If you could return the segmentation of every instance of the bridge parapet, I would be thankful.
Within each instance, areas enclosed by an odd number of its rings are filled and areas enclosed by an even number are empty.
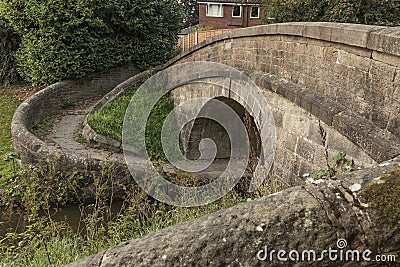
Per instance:
[[[329,23],[282,23],[237,30],[213,37],[172,60],[169,64],[177,64],[194,61],[213,61],[229,65],[242,71],[250,76],[269,98],[280,97],[289,101],[334,129],[367,154],[373,161],[380,162],[390,159],[400,154],[400,57],[400,29],[376,26]],[[279,124],[287,111],[279,109],[280,103],[275,109],[275,118]],[[339,148],[340,144],[345,144],[332,135],[331,146]],[[178,102],[183,101],[182,97],[184,89],[180,89],[175,98]],[[308,138],[308,129],[304,129],[302,136]],[[209,89],[211,94],[201,93],[210,96],[216,91]],[[293,138],[284,135],[283,139],[288,140]],[[346,148],[355,151],[350,147],[345,145],[340,148]]]

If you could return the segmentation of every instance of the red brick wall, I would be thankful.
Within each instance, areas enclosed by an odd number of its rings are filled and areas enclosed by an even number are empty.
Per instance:
[[[209,26],[215,29],[226,29],[246,27],[261,25],[262,15],[263,17],[262,10],[260,13],[260,18],[256,19],[250,17],[250,7],[242,6],[242,17],[238,18],[233,18],[232,13],[233,5],[223,5],[223,17],[206,17],[206,4],[199,4],[199,22],[201,26],[205,27]]]

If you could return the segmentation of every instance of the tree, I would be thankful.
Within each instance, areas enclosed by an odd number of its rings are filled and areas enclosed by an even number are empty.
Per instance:
[[[90,73],[129,63],[133,63],[143,69],[163,63],[176,54],[175,46],[183,18],[181,6],[176,0],[111,0],[107,1],[93,0],[0,0],[0,12],[10,23],[22,37],[22,44],[16,56],[19,71],[24,78],[35,84],[47,84],[69,78],[77,78],[82,77]]]
[[[395,26],[400,25],[400,0],[266,0],[264,6],[270,16],[275,18],[274,22],[307,21],[320,21],[341,22],[380,25]]]
[[[187,28],[191,26],[197,25],[199,21],[199,9],[198,5],[197,0],[180,0],[180,2],[183,7],[184,17],[184,21],[183,28]]]

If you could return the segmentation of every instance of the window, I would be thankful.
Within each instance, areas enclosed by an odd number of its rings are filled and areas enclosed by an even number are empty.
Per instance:
[[[207,16],[218,17],[223,17],[222,8],[222,4],[209,4],[207,5],[206,14]]]
[[[240,6],[233,6],[232,11],[232,17],[241,17],[242,7]]]
[[[258,6],[252,6],[250,12],[250,18],[259,18],[259,15],[260,11]]]

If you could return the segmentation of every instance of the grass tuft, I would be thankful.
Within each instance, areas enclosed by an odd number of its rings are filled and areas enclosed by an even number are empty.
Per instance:
[[[135,89],[126,94],[121,95],[93,115],[89,116],[88,121],[89,125],[98,133],[107,137],[122,141],[122,132],[125,113],[132,98],[137,90]],[[157,103],[151,112],[146,125],[145,136],[147,152],[151,159],[165,161],[166,157],[163,151],[161,140],[161,131],[163,123],[167,116],[173,109],[173,103],[168,94],[162,97]]]

